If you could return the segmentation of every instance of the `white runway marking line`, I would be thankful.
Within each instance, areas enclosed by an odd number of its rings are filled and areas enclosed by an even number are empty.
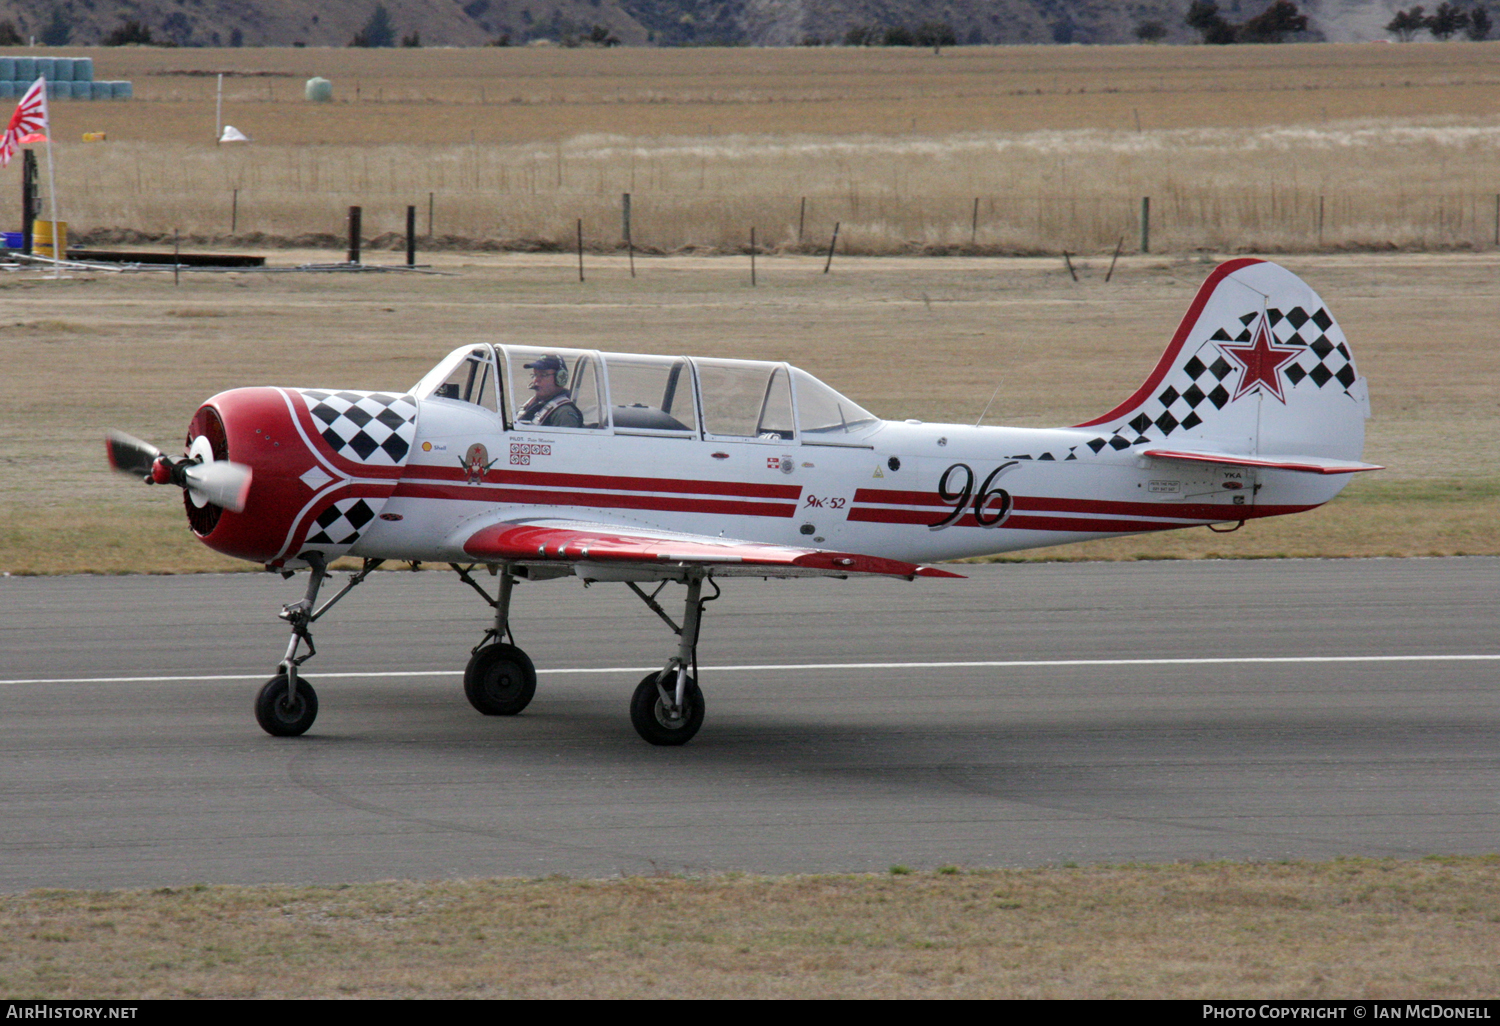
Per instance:
[[[1440,654],[1435,655],[1239,657],[1179,658],[909,662],[752,664],[701,667],[700,672],[750,672],[787,670],[1002,668],[1040,668],[1270,664],[1420,662],[1500,661],[1500,654]],[[0,680],[0,686],[33,684],[134,683],[267,680],[267,674],[233,674],[83,678],[45,678]],[[412,670],[408,671],[312,672],[306,676],[313,680],[365,678],[461,676],[461,670]],[[660,670],[660,666],[540,669],[537,676],[575,674],[635,674]]]

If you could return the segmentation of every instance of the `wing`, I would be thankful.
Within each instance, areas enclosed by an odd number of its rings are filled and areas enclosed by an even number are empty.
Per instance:
[[[537,565],[572,564],[580,576],[602,580],[634,570],[657,576],[663,571],[700,567],[717,576],[799,577],[812,576],[844,577],[853,574],[872,574],[907,578],[926,577],[962,578],[957,574],[932,567],[880,557],[692,534],[561,519],[533,519],[492,524],[475,531],[462,545],[466,554],[480,561],[503,561]]]

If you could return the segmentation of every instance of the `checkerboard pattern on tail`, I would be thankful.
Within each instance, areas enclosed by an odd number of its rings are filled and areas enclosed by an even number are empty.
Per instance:
[[[1367,387],[1357,370],[1343,333],[1317,294],[1283,267],[1249,258],[1224,265],[1207,281],[1150,379],[1132,398],[1105,416],[1078,426],[1100,430],[1076,452],[1106,453],[1169,440],[1175,444],[1210,443],[1233,451],[1294,452],[1356,460],[1363,447],[1363,423],[1369,412]]]
[[[415,435],[417,407],[412,395],[377,392],[299,390],[314,419],[321,427],[321,436],[337,454],[351,461],[383,466],[400,466],[406,461]]]

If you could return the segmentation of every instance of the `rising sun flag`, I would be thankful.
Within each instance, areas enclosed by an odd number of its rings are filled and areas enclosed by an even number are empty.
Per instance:
[[[7,167],[17,147],[24,137],[36,134],[46,135],[48,131],[48,111],[45,78],[38,78],[27,90],[19,102],[0,143],[0,167]]]

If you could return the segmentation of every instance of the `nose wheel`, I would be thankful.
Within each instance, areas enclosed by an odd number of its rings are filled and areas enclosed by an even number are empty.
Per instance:
[[[309,729],[317,716],[318,704],[316,693],[306,677],[298,676],[295,695],[292,694],[287,675],[280,673],[265,684],[258,694],[255,703],[255,712],[258,723],[268,734],[278,737],[300,736]]]

